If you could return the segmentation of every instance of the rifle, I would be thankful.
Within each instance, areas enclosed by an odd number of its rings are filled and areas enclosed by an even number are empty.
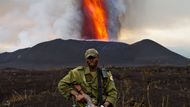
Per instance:
[[[99,67],[97,70],[98,83],[98,107],[103,107],[105,107],[103,105],[102,90],[102,80],[108,77],[107,72],[108,71],[104,68],[100,69]],[[77,85],[74,85],[75,89],[79,92],[84,96],[86,103],[87,101],[86,107],[97,107],[97,106],[96,106],[93,104],[90,96],[83,92],[81,86],[79,84],[75,84]]]
[[[85,107],[98,107],[96,106],[92,103],[91,97],[82,91],[82,89],[80,85],[74,85],[75,89],[79,92],[81,93],[79,94],[82,94],[84,96],[85,100],[87,103]]]

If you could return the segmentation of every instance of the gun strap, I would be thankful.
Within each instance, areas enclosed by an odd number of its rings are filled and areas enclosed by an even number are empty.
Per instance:
[[[98,84],[98,96],[97,100],[98,102],[98,106],[102,105],[103,104],[102,95],[102,76],[101,69],[99,67],[97,70]]]

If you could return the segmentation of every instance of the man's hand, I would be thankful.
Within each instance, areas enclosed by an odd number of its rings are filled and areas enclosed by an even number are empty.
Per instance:
[[[108,107],[110,104],[107,100],[104,104],[104,107]]]
[[[83,94],[80,94],[74,90],[72,90],[71,93],[75,98],[77,102],[79,102],[85,100],[85,98]]]
[[[78,95],[75,95],[75,98],[77,102],[80,102],[85,100],[85,99],[84,95],[80,94],[76,94]]]

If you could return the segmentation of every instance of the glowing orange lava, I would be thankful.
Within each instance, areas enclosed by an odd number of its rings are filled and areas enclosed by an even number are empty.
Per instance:
[[[108,34],[106,26],[106,13],[105,8],[103,4],[102,0],[83,0],[83,5],[88,15],[88,16],[90,19],[92,25],[88,25],[93,27],[92,31],[94,31],[95,35],[94,34],[95,38],[95,39],[102,40],[108,40],[109,38],[108,39]]]

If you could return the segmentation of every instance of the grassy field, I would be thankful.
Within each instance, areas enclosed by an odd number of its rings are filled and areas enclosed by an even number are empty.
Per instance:
[[[117,107],[190,107],[190,67],[170,67],[149,66],[145,67],[118,67],[120,68],[115,67],[109,68],[112,72],[116,85],[116,86],[119,91],[118,101]],[[71,107],[72,105],[71,100],[65,100],[63,96],[61,96],[57,89],[57,85],[59,80],[72,68],[59,69],[55,69],[43,71],[27,70],[15,69],[7,68],[0,70],[0,107]]]

